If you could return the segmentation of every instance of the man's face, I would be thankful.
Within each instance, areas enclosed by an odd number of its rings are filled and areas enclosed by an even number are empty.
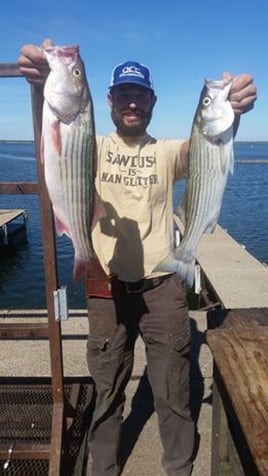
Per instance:
[[[143,87],[125,84],[125,85],[115,87],[113,91],[108,96],[109,103],[111,107],[111,116],[113,121],[117,128],[117,131],[121,134],[128,137],[135,137],[144,133],[152,117],[152,111],[156,100],[156,96],[150,90]]]

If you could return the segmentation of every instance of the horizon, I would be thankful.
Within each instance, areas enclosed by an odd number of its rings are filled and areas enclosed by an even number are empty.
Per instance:
[[[35,140],[33,139],[0,139],[0,143],[35,143]],[[241,143],[268,143],[268,139],[266,140],[244,140],[234,139],[233,142],[234,144]]]

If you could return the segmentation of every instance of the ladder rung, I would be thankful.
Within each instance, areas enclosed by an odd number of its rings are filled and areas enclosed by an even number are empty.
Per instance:
[[[12,448],[11,459],[49,459],[50,451],[50,444],[39,444],[15,443],[14,447]],[[0,460],[4,460],[8,458],[9,452],[11,445],[8,443],[2,443],[0,446]]]
[[[3,338],[9,339],[32,338],[48,338],[49,334],[48,329],[48,323],[14,323],[4,324],[0,323],[0,337]]]

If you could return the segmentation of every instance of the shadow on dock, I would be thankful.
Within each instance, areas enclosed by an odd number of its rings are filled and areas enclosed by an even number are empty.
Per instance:
[[[133,397],[131,403],[131,410],[123,424],[120,452],[120,474],[122,474],[125,466],[135,446],[144,427],[154,412],[154,407],[152,391],[148,379],[146,367],[142,376],[141,376],[139,384]],[[192,336],[191,359],[191,412],[195,423],[197,424],[201,408],[203,403],[212,404],[212,393],[204,400],[204,378],[201,371],[199,361],[201,347],[205,342],[204,332],[198,330],[195,319],[190,318]],[[196,442],[194,452],[194,459],[198,451],[200,436],[196,430]]]
[[[212,404],[212,393],[204,400],[204,377],[201,370],[199,361],[201,346],[206,344],[204,332],[198,330],[195,319],[191,319],[192,344],[191,351],[191,411],[193,419],[197,423],[202,405],[203,403]]]
[[[121,470],[119,474],[121,474],[128,459],[146,423],[154,412],[153,394],[148,379],[146,367],[140,381],[131,403],[131,411],[123,423],[121,440],[120,455],[120,468]]]

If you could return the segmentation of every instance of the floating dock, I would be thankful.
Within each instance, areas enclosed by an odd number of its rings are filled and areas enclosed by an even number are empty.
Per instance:
[[[204,235],[200,241],[198,248],[197,259],[201,267],[203,275],[208,283],[214,294],[225,309],[246,308],[253,308],[268,307],[268,265],[260,262],[254,257],[240,244],[221,227],[216,226],[214,233]]]
[[[12,245],[16,244],[23,239],[26,239],[27,235],[27,226],[28,214],[25,209],[0,209],[0,246],[5,246]]]
[[[236,158],[235,163],[244,164],[268,164],[268,159],[237,159]]]

